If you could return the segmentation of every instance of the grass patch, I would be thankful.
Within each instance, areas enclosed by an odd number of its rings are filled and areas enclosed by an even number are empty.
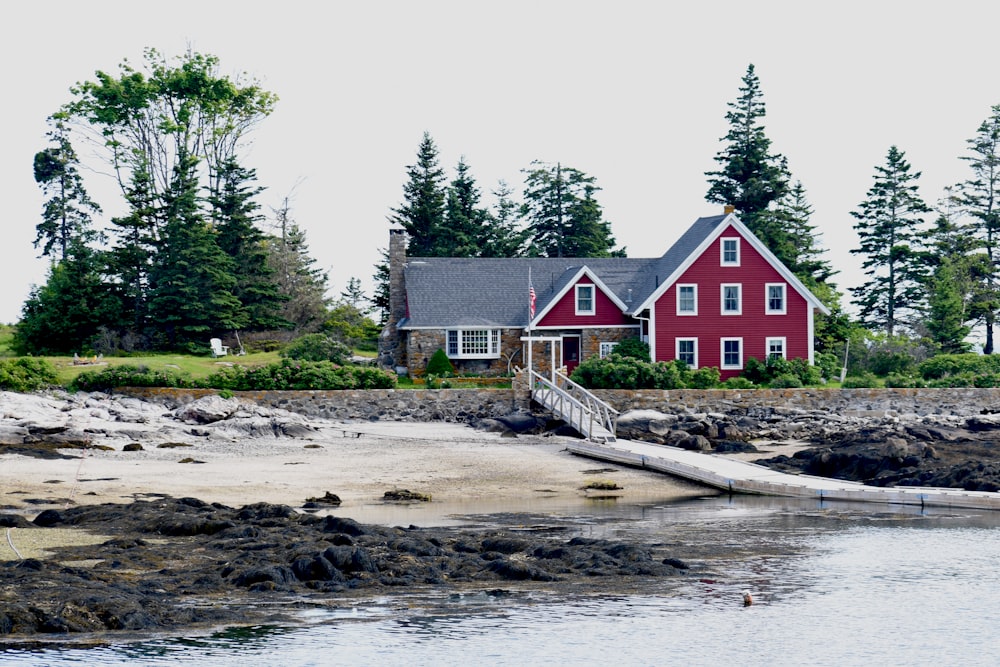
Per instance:
[[[206,377],[217,371],[224,365],[228,364],[244,366],[260,366],[280,362],[279,354],[275,351],[249,354],[242,356],[230,356],[219,358],[174,354],[165,354],[141,356],[103,357],[98,364],[73,364],[73,357],[44,357],[55,366],[60,384],[66,385],[84,371],[93,370],[98,371],[109,366],[131,365],[138,366],[145,366],[154,371],[170,370],[187,374],[196,379]]]

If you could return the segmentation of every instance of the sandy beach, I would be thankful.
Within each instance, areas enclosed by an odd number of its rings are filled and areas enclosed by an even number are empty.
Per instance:
[[[582,506],[596,498],[614,497],[619,502],[655,501],[707,494],[707,489],[671,477],[579,457],[565,451],[566,438],[558,436],[522,436],[511,438],[453,423],[364,422],[322,424],[313,435],[303,438],[189,438],[178,447],[146,446],[143,451],[101,450],[59,450],[75,458],[43,459],[11,454],[0,455],[0,505],[26,515],[51,507],[129,501],[161,495],[191,497],[236,507],[260,501],[300,507],[309,498],[334,493],[343,501],[335,513],[369,523],[439,525],[458,515],[513,511],[543,512],[549,509]],[[431,495],[431,502],[405,503],[384,502],[384,492],[401,489]],[[614,482],[620,490],[594,491],[585,488],[594,481]]]

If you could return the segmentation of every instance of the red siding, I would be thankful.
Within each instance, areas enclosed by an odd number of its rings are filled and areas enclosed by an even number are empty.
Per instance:
[[[720,256],[721,238],[741,237],[731,226],[711,245],[655,303],[655,353],[658,361],[675,359],[677,338],[697,338],[698,367],[719,367],[723,379],[739,374],[740,370],[721,370],[721,338],[742,338],[743,365],[751,357],[765,359],[767,338],[785,337],[785,358],[808,358],[810,346],[808,331],[808,304],[744,238],[740,242],[740,266],[722,266]],[[734,283],[742,284],[742,315],[721,315],[721,285]],[[678,316],[676,309],[677,284],[697,284],[697,316]],[[786,311],[784,315],[766,314],[765,293],[767,283],[785,283]]]
[[[634,324],[634,321],[626,317],[618,306],[594,283],[592,278],[584,276],[570,289],[563,296],[542,319],[538,326],[569,327],[614,326],[626,324]],[[575,285],[590,284],[594,286],[595,298],[595,309],[593,315],[577,315],[575,302],[576,294]]]

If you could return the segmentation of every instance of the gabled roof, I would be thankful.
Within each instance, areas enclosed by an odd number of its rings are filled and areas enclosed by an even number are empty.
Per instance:
[[[542,316],[554,301],[572,285],[585,269],[608,294],[627,308],[630,301],[635,299],[634,287],[658,259],[610,258],[409,258],[405,268],[405,278],[409,317],[398,326],[402,329],[458,327],[507,328],[527,327],[528,321],[528,291],[529,269],[536,296],[536,320]]]
[[[657,264],[652,285],[647,281],[641,298],[629,314],[634,314],[650,307],[727,228],[731,226],[761,255],[771,264],[791,287],[796,291],[811,305],[825,314],[829,314],[829,309],[814,295],[801,282],[733,213],[716,216],[699,218],[661,258]],[[647,291],[651,285],[652,291]]]
[[[477,328],[525,328],[528,324],[528,295],[529,271],[536,294],[536,321],[540,320],[563,295],[586,273],[627,315],[635,315],[650,307],[717,238],[730,224],[757,250],[808,303],[825,313],[830,312],[732,213],[697,219],[663,256],[654,258],[409,258],[404,271],[409,315],[397,325],[401,329]]]

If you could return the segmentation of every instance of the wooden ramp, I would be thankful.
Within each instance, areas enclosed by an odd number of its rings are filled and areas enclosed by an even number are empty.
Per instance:
[[[532,388],[532,399],[549,411],[557,418],[563,420],[590,441],[601,443],[610,443],[616,440],[615,432],[618,412],[584,388],[560,373],[555,373],[551,380],[529,369],[529,376]]]
[[[567,448],[572,453],[591,458],[635,466],[684,478],[731,493],[892,504],[1000,510],[1000,492],[976,492],[950,488],[908,487],[876,487],[848,481],[778,472],[762,466],[719,455],[694,452],[668,446],[619,439],[613,442],[601,443],[574,440]]]

